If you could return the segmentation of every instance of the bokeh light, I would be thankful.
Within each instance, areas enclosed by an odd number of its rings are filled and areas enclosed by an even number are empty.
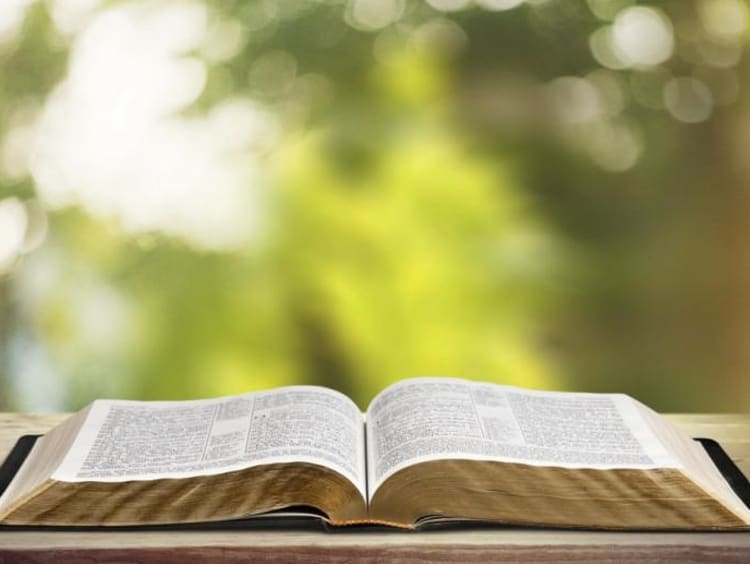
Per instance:
[[[467,7],[471,4],[472,0],[426,0],[429,5],[437,10],[449,12],[462,10]]]
[[[322,384],[347,392],[363,405],[388,382],[411,376],[442,374],[546,388],[627,392],[664,411],[748,409],[750,314],[747,297],[750,268],[742,258],[748,237],[746,187],[750,183],[747,50],[750,13],[742,0],[683,0],[656,4],[625,0],[308,0],[233,2],[186,0],[6,0],[0,8],[0,409],[74,409],[101,395],[153,399],[204,397],[296,383]]]
[[[601,20],[608,21],[614,20],[618,13],[619,13],[625,8],[634,5],[636,0],[587,0],[587,4],[594,15]]]
[[[612,39],[614,50],[625,65],[636,67],[649,67],[663,63],[671,57],[674,45],[672,28],[669,20],[662,12],[653,8],[639,6],[628,8],[619,13],[614,22],[612,30]]]
[[[403,0],[350,0],[347,20],[349,24],[358,29],[369,31],[373,31],[381,29],[397,21],[404,11],[405,4]]]
[[[24,204],[19,200],[15,198],[0,200],[0,274],[8,269],[14,262],[20,254],[22,250],[27,228],[27,216]]]
[[[54,92],[39,123],[31,170],[42,198],[54,207],[79,202],[94,214],[119,220],[127,230],[137,232],[163,231],[184,237],[205,248],[221,248],[242,245],[260,229],[263,184],[259,161],[263,149],[274,142],[275,116],[250,99],[228,99],[207,114],[179,120],[172,116],[194,102],[202,93],[206,79],[205,64],[186,53],[204,45],[207,23],[205,7],[184,3],[160,7],[128,5],[111,8],[99,14],[73,44],[69,76]],[[257,68],[272,68],[278,76],[263,83],[277,89],[290,71],[272,57]]]
[[[482,7],[488,10],[495,11],[503,11],[512,9],[517,7],[522,4],[525,0],[476,0],[477,4]]]
[[[699,80],[689,77],[678,77],[671,80],[665,85],[664,92],[665,106],[676,119],[688,123],[695,123],[706,120],[711,114],[713,107],[713,100],[710,90]]]
[[[12,42],[19,33],[27,11],[34,0],[8,0],[0,4],[0,44]]]
[[[705,31],[711,36],[719,40],[730,40],[739,39],[747,29],[750,12],[746,3],[739,0],[707,0],[697,4],[698,12]]]

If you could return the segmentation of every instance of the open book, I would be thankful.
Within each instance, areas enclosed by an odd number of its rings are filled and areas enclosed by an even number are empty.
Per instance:
[[[332,525],[371,523],[407,528],[449,519],[563,527],[665,529],[749,529],[750,513],[701,447],[648,407],[625,395],[529,391],[520,388],[448,378],[414,378],[396,383],[377,395],[364,415],[348,397],[324,387],[297,386],[216,399],[174,402],[96,401],[38,440],[0,499],[0,524],[76,526],[170,524],[237,519],[303,506],[314,508]]]

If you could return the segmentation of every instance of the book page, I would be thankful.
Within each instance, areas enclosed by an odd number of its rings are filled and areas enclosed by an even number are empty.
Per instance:
[[[205,400],[173,402],[149,402],[102,400],[94,402],[86,421],[65,458],[51,478],[62,481],[104,481],[109,482],[189,477],[222,473],[264,464],[284,462],[307,462],[329,468],[349,478],[366,497],[363,416],[355,404],[343,394],[323,387],[307,386],[292,386],[269,391]]]
[[[635,468],[680,467],[678,460],[669,454],[640,414],[633,399],[625,395],[532,391],[514,387],[449,378],[415,378],[392,385],[374,399],[366,414],[369,489],[370,499],[382,482],[401,468],[420,462],[443,459],[495,460],[527,464],[579,468]]]

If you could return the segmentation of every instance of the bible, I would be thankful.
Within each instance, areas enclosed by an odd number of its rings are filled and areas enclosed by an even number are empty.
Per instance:
[[[540,391],[452,378],[411,378],[392,385],[377,395],[364,414],[346,395],[320,386],[294,386],[215,399],[165,402],[97,400],[37,440],[0,496],[0,525],[100,527],[167,525],[221,522],[272,516],[279,519],[310,513],[330,526],[377,525],[411,529],[437,524],[486,522],[512,525],[602,529],[750,530],[750,510],[701,446],[648,407],[627,395]]]

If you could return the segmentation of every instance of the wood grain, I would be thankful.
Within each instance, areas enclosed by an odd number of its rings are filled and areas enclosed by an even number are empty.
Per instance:
[[[362,532],[328,533],[320,531],[158,531],[55,532],[0,531],[0,563],[90,562],[163,562],[167,563],[202,562],[347,562],[355,561],[446,562],[482,562],[495,561],[540,562],[637,562],[657,560],[661,562],[750,562],[750,533],[665,533],[599,532],[493,528],[479,530],[427,532]],[[750,415],[701,414],[697,415],[673,415],[668,417],[691,435],[716,438],[746,474],[750,475]],[[65,414],[0,414],[0,459],[4,456],[21,434],[42,433],[65,418]]]

